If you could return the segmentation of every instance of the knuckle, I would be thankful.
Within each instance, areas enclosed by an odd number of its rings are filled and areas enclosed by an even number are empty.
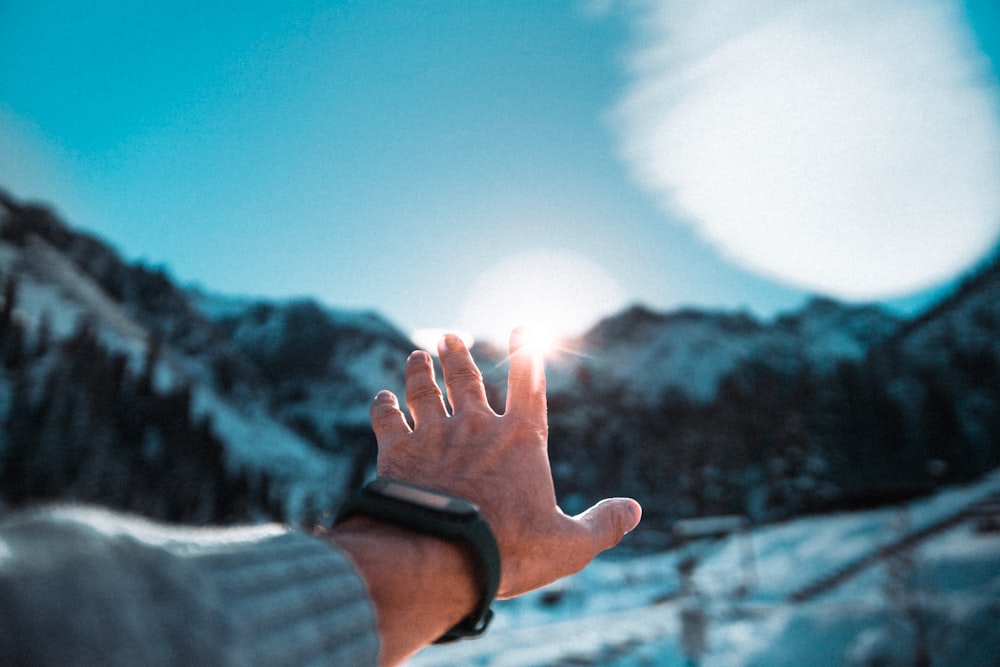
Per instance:
[[[384,429],[386,429],[394,425],[398,421],[397,411],[385,409],[372,413],[372,418],[376,425]]]
[[[545,443],[548,437],[548,425],[546,420],[540,420],[516,414],[511,414],[504,417],[511,425],[511,427],[520,439],[525,440],[535,440]]]
[[[546,389],[546,380],[544,375],[531,368],[518,368],[510,370],[509,382],[526,390],[537,393],[541,392],[544,393]]]
[[[398,409],[388,400],[377,400],[370,405],[370,414],[374,417],[380,416],[388,413],[390,414]]]
[[[462,413],[462,419],[467,428],[476,432],[494,428],[499,418],[491,411],[484,409],[471,409]]]
[[[407,397],[410,402],[420,403],[429,400],[439,401],[442,397],[442,393],[439,387],[434,383],[421,383],[421,384],[409,387],[407,391]]]
[[[451,371],[446,377],[448,386],[453,386],[457,387],[461,386],[482,384],[483,377],[479,369],[474,366],[462,366]]]

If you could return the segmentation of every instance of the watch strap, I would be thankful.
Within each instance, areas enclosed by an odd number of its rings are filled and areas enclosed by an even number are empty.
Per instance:
[[[434,642],[438,644],[483,635],[494,615],[490,607],[498,589],[500,577],[500,558],[498,546],[492,532],[474,504],[459,497],[396,480],[377,478],[352,495],[341,508],[334,523],[339,523],[354,515],[361,514],[422,533],[460,542],[470,547],[475,556],[480,592],[479,601],[473,611]],[[388,484],[398,485],[442,499],[440,506],[424,504],[394,496],[386,495],[381,490]]]

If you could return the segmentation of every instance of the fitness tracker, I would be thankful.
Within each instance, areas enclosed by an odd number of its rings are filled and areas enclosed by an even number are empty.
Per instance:
[[[493,615],[490,606],[496,594],[500,577],[500,556],[495,538],[476,505],[465,499],[391,478],[379,477],[363,487],[348,500],[338,513],[335,523],[339,523],[354,515],[362,514],[419,532],[461,542],[470,546],[477,557],[480,589],[480,600],[475,609],[434,643],[445,643],[468,637],[477,637],[484,633]]]

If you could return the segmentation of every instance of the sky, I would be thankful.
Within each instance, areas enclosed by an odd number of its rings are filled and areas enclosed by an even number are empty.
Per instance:
[[[994,249],[1000,232],[1000,3],[996,0],[717,0],[493,2],[342,2],[263,0],[254,3],[0,0],[0,186],[17,197],[48,202],[74,226],[101,236],[131,259],[164,268],[181,283],[221,293],[276,298],[311,295],[334,307],[376,309],[405,331],[449,329],[498,340],[520,322],[576,334],[627,305],[745,310],[764,318],[799,307],[815,293],[856,302],[878,301],[907,314],[927,305]]]

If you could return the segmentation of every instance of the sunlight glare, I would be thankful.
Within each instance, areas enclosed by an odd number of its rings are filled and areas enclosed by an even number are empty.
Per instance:
[[[544,356],[549,356],[555,352],[559,346],[559,342],[558,337],[548,330],[544,324],[535,322],[537,323],[526,323],[521,326],[521,336],[524,349],[533,354]]]
[[[487,268],[469,288],[461,320],[463,327],[497,345],[505,345],[512,330],[520,325],[530,328],[538,346],[550,351],[565,337],[582,334],[600,319],[622,308],[625,304],[625,297],[615,280],[596,263],[578,254],[567,251],[535,250],[508,257]]]

